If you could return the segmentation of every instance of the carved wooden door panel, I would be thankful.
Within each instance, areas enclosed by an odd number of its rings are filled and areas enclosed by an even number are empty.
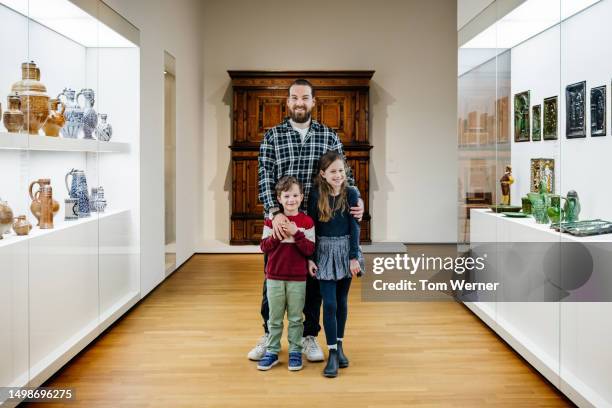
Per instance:
[[[247,212],[254,214],[263,214],[264,212],[263,203],[259,199],[258,176],[258,162],[256,157],[255,159],[247,161],[246,176],[246,199],[248,204],[247,208]]]
[[[315,95],[316,103],[313,112],[313,118],[331,128],[337,133],[343,144],[353,143],[355,135],[355,107],[356,93],[351,91],[325,90],[318,90]]]
[[[287,90],[250,90],[246,93],[247,113],[247,118],[246,141],[253,143],[261,143],[265,134],[269,129],[279,124],[287,115],[287,109],[286,105],[287,97]]]

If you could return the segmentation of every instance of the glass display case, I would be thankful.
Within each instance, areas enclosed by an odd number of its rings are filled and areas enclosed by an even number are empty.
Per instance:
[[[612,340],[612,330],[606,322],[612,312],[612,280],[607,272],[612,261],[612,207],[608,205],[611,192],[602,185],[612,147],[609,94],[612,78],[612,55],[605,43],[612,31],[612,0],[527,0],[493,2],[459,32],[458,67],[458,148],[459,155],[458,238],[460,251],[482,252],[485,247],[491,264],[489,280],[501,283],[502,290],[486,296],[476,296],[466,305],[567,396],[580,406],[610,406],[612,402],[609,374],[612,358],[608,345]],[[575,249],[584,252],[584,258],[570,255]],[[547,297],[553,290],[559,296]]]
[[[0,130],[0,315],[0,386],[38,386],[140,298],[139,132],[140,58],[138,30],[101,1],[61,0],[0,0],[0,98],[2,113]]]

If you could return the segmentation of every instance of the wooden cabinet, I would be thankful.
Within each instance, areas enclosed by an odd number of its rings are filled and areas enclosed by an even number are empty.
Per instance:
[[[374,71],[228,71],[232,81],[233,92],[231,162],[232,172],[231,221],[230,244],[259,244],[263,226],[263,206],[258,197],[258,162],[259,145],[267,131],[281,122],[288,115],[286,103],[289,85],[297,78],[305,78],[314,85],[316,103],[312,113],[313,118],[331,128],[337,133],[344,146],[346,156],[365,203],[365,212],[361,227],[361,242],[371,243],[370,233],[369,194],[369,167],[371,146],[369,142],[369,83]]]

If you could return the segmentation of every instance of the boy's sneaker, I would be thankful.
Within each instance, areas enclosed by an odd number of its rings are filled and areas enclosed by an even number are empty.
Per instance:
[[[317,362],[324,361],[324,355],[322,350],[318,343],[316,336],[307,336],[302,339],[302,344],[303,352],[306,356],[307,360],[311,362]]]
[[[264,334],[259,340],[257,344],[248,354],[249,360],[258,361],[262,359],[266,352],[269,338],[269,333]]]
[[[289,360],[288,367],[289,371],[298,371],[302,369],[303,368],[302,361],[302,353],[300,352],[290,352],[289,355]]]
[[[271,354],[273,353],[266,352],[262,359],[259,362],[257,366],[258,369],[263,371],[268,370],[278,363],[279,362],[278,357],[276,354]]]

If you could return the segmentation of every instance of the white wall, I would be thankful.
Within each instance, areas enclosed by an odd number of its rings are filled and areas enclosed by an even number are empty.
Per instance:
[[[456,236],[456,34],[456,0],[423,1],[419,0],[391,0],[383,3],[364,0],[311,1],[306,4],[274,0],[257,1],[239,0],[210,0],[204,4],[204,132],[202,193],[200,197],[200,210],[203,216],[198,250],[205,250],[216,241],[229,242],[229,230],[231,180],[230,163],[231,119],[231,86],[227,70],[253,69],[272,70],[362,70],[371,69],[376,71],[371,83],[370,136],[373,147],[370,172],[371,188],[372,241],[431,242],[456,242]]]
[[[202,2],[197,0],[178,0],[172,1],[154,0],[104,0],[107,4],[140,29],[141,45],[141,258],[141,288],[143,296],[164,279],[164,188],[163,87],[164,49],[176,57],[177,109],[177,227],[177,266],[193,254],[197,230],[198,209],[195,195],[200,181],[199,166],[200,161],[202,120],[202,67],[204,59],[202,49]]]
[[[542,104],[545,97],[559,95],[558,141],[525,142],[512,144],[512,164],[516,181],[513,186],[512,199],[514,204],[520,205],[520,198],[530,190],[530,159],[542,157],[555,159],[556,192],[564,196],[571,189],[577,191],[581,200],[581,219],[595,218],[612,219],[612,207],[608,204],[612,198],[612,194],[603,182],[612,149],[610,95],[610,84],[612,76],[612,49],[604,45],[606,38],[612,37],[612,28],[608,21],[612,13],[612,1],[604,0],[579,14],[516,47],[512,51],[512,95],[525,90],[531,90],[531,105]],[[579,139],[565,139],[565,86],[584,80],[587,82],[586,115],[587,137]],[[590,133],[590,89],[605,84],[607,88],[607,136],[591,138]]]

